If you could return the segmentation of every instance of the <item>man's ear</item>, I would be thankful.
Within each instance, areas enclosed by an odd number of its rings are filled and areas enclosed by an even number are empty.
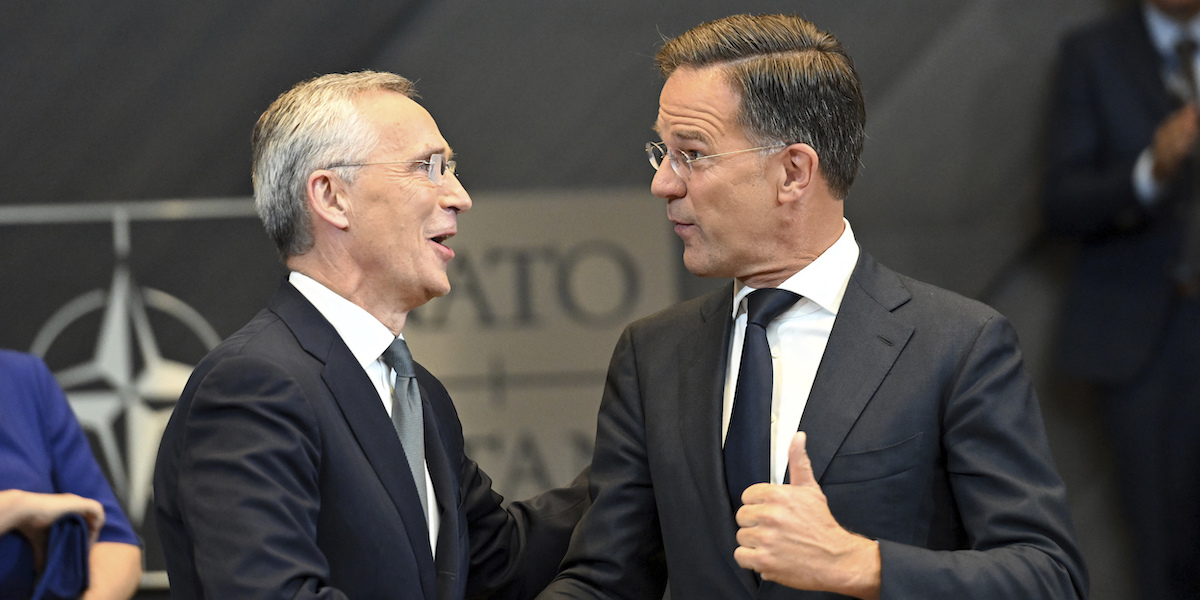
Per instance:
[[[815,150],[807,144],[801,143],[796,143],[788,146],[781,152],[784,163],[784,176],[779,193],[781,202],[789,202],[797,200],[809,192],[818,179],[819,158]]]
[[[339,229],[346,230],[349,225],[349,200],[345,183],[330,170],[318,170],[310,174],[306,183],[306,199],[314,220],[319,220]]]

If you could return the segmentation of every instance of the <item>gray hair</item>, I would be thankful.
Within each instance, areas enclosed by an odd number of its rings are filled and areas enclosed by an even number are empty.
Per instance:
[[[330,74],[299,83],[277,98],[259,118],[252,133],[252,177],[256,209],[267,233],[284,259],[307,252],[313,245],[312,227],[306,199],[307,179],[312,172],[339,163],[357,163],[365,161],[378,142],[378,135],[362,117],[356,102],[362,93],[374,91],[392,91],[414,99],[417,95],[411,80],[390,73],[363,71],[349,74]],[[348,183],[352,183],[356,170],[344,170],[339,173]]]
[[[845,198],[858,172],[865,135],[865,110],[860,81],[849,55],[833,36],[800,17],[793,15],[735,15],[702,24],[667,42],[655,58],[664,78],[680,67],[701,68],[718,65],[724,66],[729,82],[741,93],[741,106],[737,120],[754,143],[762,145],[805,143],[813,147],[820,159],[820,168],[834,197]]]

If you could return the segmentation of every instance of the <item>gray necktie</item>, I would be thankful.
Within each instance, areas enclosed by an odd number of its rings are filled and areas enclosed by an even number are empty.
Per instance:
[[[416,381],[412,356],[403,338],[397,338],[382,355],[383,362],[396,372],[392,393],[393,402],[392,411],[392,421],[406,455],[417,491],[422,504],[423,514],[428,515],[428,503],[425,474],[424,434],[420,391]]]

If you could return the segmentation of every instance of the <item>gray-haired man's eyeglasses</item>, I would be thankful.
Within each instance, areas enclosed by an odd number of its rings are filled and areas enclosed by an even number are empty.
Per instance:
[[[428,170],[428,178],[435,185],[440,186],[444,180],[444,174],[448,173],[455,175],[457,164],[455,160],[447,160],[445,153],[432,154],[428,160],[391,161],[363,163],[344,163],[331,165],[325,168],[331,169],[342,167],[357,167],[377,165],[406,164],[423,164]]]

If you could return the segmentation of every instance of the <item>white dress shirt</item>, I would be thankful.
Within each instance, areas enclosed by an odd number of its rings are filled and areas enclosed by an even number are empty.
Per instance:
[[[383,363],[382,354],[396,338],[387,327],[364,309],[334,292],[308,276],[292,271],[288,280],[305,298],[309,300],[334,328],[360,364],[375,387],[388,415],[392,415],[392,389],[396,373]],[[425,477],[427,496],[431,501],[426,513],[431,549],[436,554],[436,543],[440,520],[435,501],[436,496],[426,461],[425,466]]]
[[[772,355],[773,373],[771,452],[771,483],[782,483],[786,472],[790,442],[798,428],[820,362],[852,272],[858,260],[859,250],[848,221],[843,220],[846,228],[838,240],[815,260],[778,286],[803,296],[800,300],[768,325],[767,336]],[[726,434],[731,416],[747,321],[745,297],[755,290],[735,281],[733,318],[734,323],[724,395],[722,437]]]

